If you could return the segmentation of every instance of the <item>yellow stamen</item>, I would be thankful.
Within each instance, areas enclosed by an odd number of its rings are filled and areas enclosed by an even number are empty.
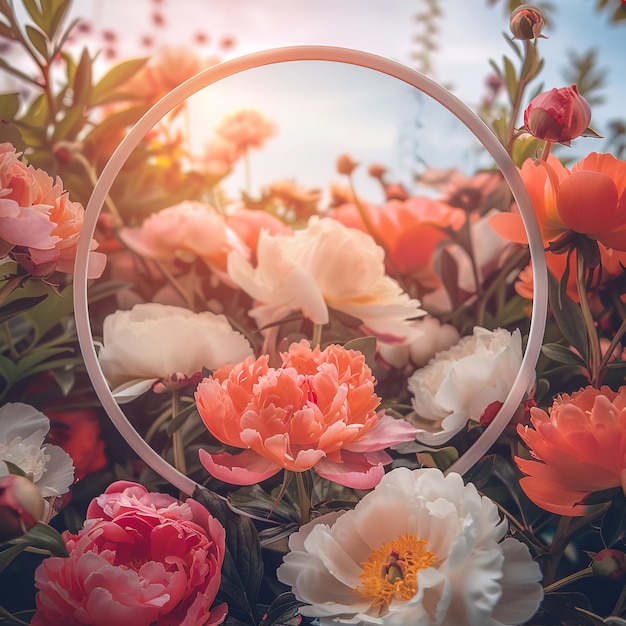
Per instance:
[[[434,566],[438,559],[435,554],[426,549],[426,540],[418,538],[411,534],[405,534],[390,542],[385,543],[373,551],[367,561],[362,564],[362,571],[359,577],[362,584],[354,591],[360,594],[363,599],[372,600],[372,608],[378,608],[384,610],[394,599],[409,600],[417,594],[417,571]]]

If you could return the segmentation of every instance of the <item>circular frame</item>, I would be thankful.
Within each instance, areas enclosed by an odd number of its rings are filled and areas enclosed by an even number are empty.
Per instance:
[[[152,106],[121,141],[104,168],[95,186],[87,206],[76,254],[73,289],[78,340],[87,371],[99,399],[111,420],[133,450],[155,471],[181,491],[191,495],[197,484],[169,463],[148,444],[132,425],[114,398],[100,367],[92,337],[88,306],[87,281],[88,256],[98,217],[114,180],[130,155],[150,129],[172,110],[198,91],[220,80],[253,68],[285,62],[309,60],[335,62],[363,67],[391,76],[412,86],[438,102],[465,124],[492,157],[508,184],[520,211],[529,242],[534,290],[529,336],[519,372],[501,408],[479,438],[447,471],[464,474],[484,455],[502,432],[534,380],[536,363],[539,357],[545,329],[548,299],[547,271],[542,239],[532,204],[516,166],[498,139],[476,114],[446,89],[420,72],[386,58],[359,50],[329,46],[293,46],[262,51],[224,62],[200,72],[172,90]]]

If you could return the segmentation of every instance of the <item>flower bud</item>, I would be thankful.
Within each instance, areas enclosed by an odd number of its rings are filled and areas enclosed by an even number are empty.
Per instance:
[[[524,112],[524,125],[521,129],[540,139],[569,145],[571,140],[584,134],[588,129],[591,118],[591,108],[589,104],[579,93],[575,84],[570,87],[562,88],[555,88],[547,92],[541,93],[532,100]]]
[[[512,14],[510,20],[510,29],[514,37],[521,40],[530,40],[540,37],[544,37],[541,33],[545,25],[545,15],[538,7],[530,5],[520,5]]]
[[[7,541],[23,535],[39,521],[43,518],[45,510],[45,503],[37,486],[31,481],[23,476],[11,474],[0,477],[0,541]]]
[[[615,549],[604,549],[597,553],[592,564],[592,570],[594,575],[617,580],[623,577],[626,573],[626,553]]]
[[[354,161],[350,155],[346,153],[339,155],[336,164],[336,169],[339,174],[350,175],[353,171],[358,165],[358,163]]]

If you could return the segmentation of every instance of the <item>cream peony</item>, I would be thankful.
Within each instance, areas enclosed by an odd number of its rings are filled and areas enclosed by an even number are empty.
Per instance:
[[[67,492],[74,479],[74,468],[70,456],[58,446],[43,443],[50,428],[50,421],[45,415],[30,405],[19,403],[8,403],[0,408],[0,477],[10,474],[7,462],[19,467],[38,488],[44,498],[59,496]]]
[[[478,422],[484,410],[493,402],[505,400],[519,371],[523,357],[520,331],[516,330],[512,333],[504,329],[489,330],[475,326],[472,335],[461,338],[459,342],[448,350],[439,353],[425,366],[415,371],[408,380],[408,388],[412,395],[413,414],[409,417],[418,428],[417,440],[429,446],[437,446],[446,442],[463,428],[469,419]]]
[[[252,348],[244,336],[233,330],[225,316],[209,312],[195,313],[184,308],[153,303],[137,304],[129,311],[119,310],[105,318],[103,329],[103,342],[98,357],[104,375],[113,390],[113,394],[119,402],[127,402],[147,391],[158,381],[171,379],[173,374],[178,379],[192,378],[205,367],[211,370],[216,369],[228,363],[236,363],[253,354]]]
[[[232,280],[258,302],[251,314],[261,326],[277,321],[298,309],[315,324],[326,324],[329,320],[329,307],[361,319],[367,331],[388,342],[401,342],[414,335],[407,320],[424,315],[419,302],[409,297],[396,282],[385,274],[384,252],[369,235],[345,226],[330,218],[312,217],[306,228],[291,235],[271,235],[262,231],[258,243],[256,268],[239,254],[231,253],[228,259],[228,272]]]
[[[353,510],[325,515],[304,526],[289,538],[290,551],[277,571],[279,580],[290,586],[298,599],[307,604],[299,609],[303,615],[320,618],[321,626],[342,623],[384,626],[497,626],[522,624],[535,613],[543,597],[540,568],[532,559],[526,546],[514,538],[505,538],[508,524],[500,518],[495,503],[479,494],[472,484],[465,485],[458,474],[443,475],[439,470],[397,468],[386,475],[375,489],[363,497]]]

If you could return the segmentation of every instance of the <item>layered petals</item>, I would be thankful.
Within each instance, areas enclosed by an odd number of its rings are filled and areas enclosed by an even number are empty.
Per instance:
[[[534,428],[518,426],[518,433],[529,448],[535,460],[516,458],[517,465],[526,476],[519,483],[531,500],[544,509],[561,515],[580,516],[588,512],[583,499],[593,492],[614,488],[624,487],[623,478],[626,467],[626,386],[615,392],[607,387],[597,389],[589,386],[569,396],[565,394],[556,398],[548,414],[540,408],[531,408],[531,421]]]
[[[149,494],[145,488],[135,483],[119,482],[111,485],[90,507],[83,528],[75,535],[65,531],[63,537],[70,554],[69,558],[53,557],[45,559],[37,569],[35,575],[37,612],[32,621],[35,626],[71,626],[80,624],[133,626],[139,624],[206,626],[222,623],[226,615],[226,605],[212,608],[219,586],[225,550],[225,535],[223,527],[197,502],[190,499],[184,504],[165,494]]]
[[[289,538],[289,551],[277,573],[279,580],[291,586],[296,597],[305,604],[299,611],[304,615],[318,618],[323,626],[339,623],[383,626],[452,624],[459,626],[511,625],[524,623],[534,614],[543,596],[539,566],[532,561],[527,548],[519,541],[505,537],[507,526],[500,519],[495,505],[454,473],[446,477],[437,469],[413,470],[398,468],[386,474],[377,487],[361,499],[354,510],[327,514],[302,527]]]
[[[267,356],[246,358],[242,363],[217,370],[199,384],[195,395],[197,408],[204,423],[213,436],[225,444],[244,450],[238,454],[201,452],[200,459],[207,470],[216,477],[235,484],[253,484],[273,475],[282,469],[299,472],[311,469],[342,484],[350,486],[363,485],[374,486],[382,475],[383,466],[392,460],[381,450],[391,445],[413,439],[416,431],[407,421],[397,420],[376,411],[380,400],[374,392],[375,381],[362,353],[335,345],[312,349],[306,340],[290,345],[288,352],[281,355],[282,368],[269,368]]]

